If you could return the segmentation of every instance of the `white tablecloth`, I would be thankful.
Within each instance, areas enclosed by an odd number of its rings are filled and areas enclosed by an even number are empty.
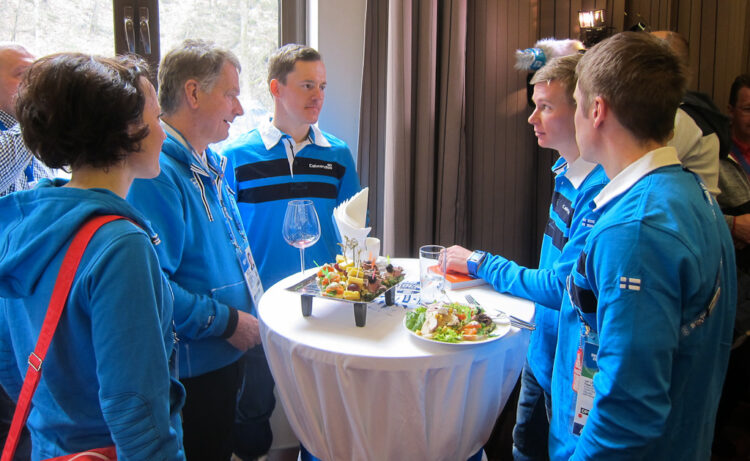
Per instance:
[[[284,289],[303,278],[298,273],[271,287],[260,300],[259,311],[262,339],[281,401],[292,428],[302,443],[312,454],[326,461],[345,460],[464,460],[480,449],[488,439],[495,421],[514,386],[524,362],[530,332],[513,328],[503,338],[487,343],[468,346],[430,343],[412,336],[402,325],[406,309],[396,305],[368,304],[365,327],[355,327],[352,304],[314,297],[311,317],[302,317],[300,296]],[[534,303],[497,293],[488,285],[448,293],[452,299],[463,302],[463,295],[470,292],[483,306],[500,308],[511,314],[529,320],[533,317]],[[406,268],[407,280],[418,281],[418,261],[395,260]]]

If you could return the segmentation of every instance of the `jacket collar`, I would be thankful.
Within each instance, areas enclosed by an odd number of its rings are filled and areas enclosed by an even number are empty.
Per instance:
[[[595,210],[597,210],[605,205],[628,190],[643,177],[657,169],[667,166],[676,165],[680,165],[676,150],[672,147],[663,147],[651,151],[625,168],[604,187],[594,200]]]
[[[225,161],[219,161],[214,153],[207,147],[205,151],[206,159],[206,164],[201,157],[178,130],[164,121],[160,121],[166,133],[168,138],[182,147],[182,149],[169,150],[169,155],[188,165],[191,170],[199,174],[206,176],[210,176],[209,171],[213,171],[219,177],[224,170]]]

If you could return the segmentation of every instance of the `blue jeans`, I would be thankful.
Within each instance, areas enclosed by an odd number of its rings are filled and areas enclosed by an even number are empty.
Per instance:
[[[513,431],[513,457],[516,461],[539,460],[548,460],[548,445],[549,421],[551,414],[551,397],[541,388],[526,360],[521,377],[521,387],[517,409],[516,422]]]
[[[275,385],[261,344],[247,351],[241,359],[243,363],[243,382],[238,394],[236,414],[233,430],[233,452],[242,459],[254,459],[269,452],[272,442],[272,435],[270,423],[270,418],[275,406],[275,399],[273,391]]]

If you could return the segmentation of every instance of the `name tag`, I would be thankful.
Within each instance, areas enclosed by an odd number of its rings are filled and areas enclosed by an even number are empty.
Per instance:
[[[593,384],[594,375],[598,372],[597,356],[599,344],[590,341],[586,337],[579,351],[580,363],[580,372],[576,366],[574,381],[577,394],[572,430],[573,434],[579,435],[586,423],[589,414],[593,406],[595,395],[595,390]]]
[[[249,246],[245,250],[245,256],[241,262],[243,272],[247,286],[253,301],[257,309],[258,304],[264,292],[257,268]]]

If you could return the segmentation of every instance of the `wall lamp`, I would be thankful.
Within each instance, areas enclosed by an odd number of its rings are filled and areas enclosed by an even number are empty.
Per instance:
[[[596,9],[598,10],[583,11],[579,11],[578,16],[580,31],[580,36],[581,40],[587,48],[606,38],[607,34],[607,28],[604,9]]]

